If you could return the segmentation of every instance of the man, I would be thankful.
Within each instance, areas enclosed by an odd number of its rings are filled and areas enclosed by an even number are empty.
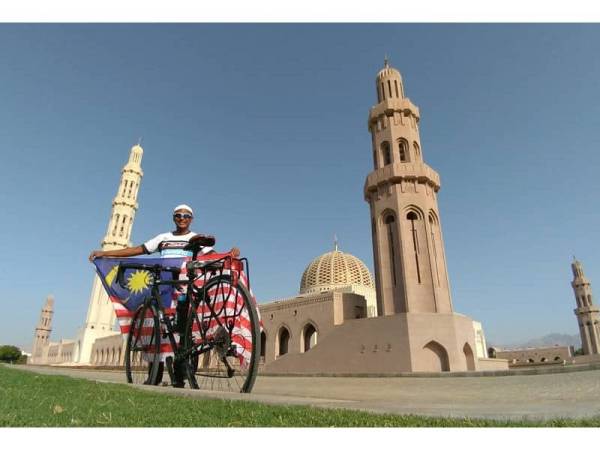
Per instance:
[[[105,251],[99,250],[92,251],[89,257],[90,262],[99,257],[130,257],[153,253],[159,251],[163,258],[192,256],[192,252],[184,249],[191,238],[198,234],[190,230],[190,226],[193,219],[193,209],[184,203],[175,207],[173,211],[173,218],[176,228],[174,231],[159,234],[143,244],[138,246],[115,250],[109,250]],[[177,316],[176,332],[183,332],[186,320],[188,306],[185,295],[180,295],[176,306]],[[175,379],[173,385],[176,387],[184,387],[182,368],[175,365]],[[199,254],[206,254],[214,252],[213,248],[209,246],[205,246],[200,249]],[[234,257],[239,256],[239,249],[235,247],[230,251]],[[163,366],[162,361],[159,370],[159,383],[162,378]]]
[[[91,253],[89,257],[90,262],[97,257],[127,257],[138,256],[144,254],[150,254],[160,250],[161,257],[174,257],[191,256],[191,252],[184,251],[183,248],[196,233],[190,231],[190,226],[193,219],[193,209],[184,203],[175,207],[173,214],[173,220],[177,230],[170,232],[162,233],[143,244],[135,247],[129,247],[124,249],[101,251],[103,250],[96,250]],[[201,251],[202,255],[213,251],[212,247],[204,247]],[[238,250],[234,248],[232,251]]]

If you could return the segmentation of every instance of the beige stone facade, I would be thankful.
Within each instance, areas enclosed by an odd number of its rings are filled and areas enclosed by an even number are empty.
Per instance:
[[[347,321],[366,317],[366,301],[364,297],[356,294],[334,291],[330,291],[259,305],[264,330],[261,339],[262,347],[261,351],[262,361],[267,365],[288,354],[301,354],[313,349],[318,345],[327,340],[329,335],[334,331],[335,327]]]
[[[99,338],[94,341],[91,352],[91,358],[90,363],[95,366],[104,367],[112,367],[124,365],[124,361],[126,341],[124,337],[120,334],[117,335],[109,336],[103,338]]]
[[[573,358],[573,349],[569,346],[552,346],[550,347],[542,347],[518,349],[511,350],[491,349],[494,357],[505,359],[509,361],[509,367],[513,368],[530,367],[540,365],[548,365],[557,364],[561,365],[572,362]]]

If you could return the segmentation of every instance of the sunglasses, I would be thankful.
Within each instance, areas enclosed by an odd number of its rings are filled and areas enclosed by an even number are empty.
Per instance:
[[[172,216],[176,219],[191,219],[193,216],[190,214],[185,214],[177,213]]]

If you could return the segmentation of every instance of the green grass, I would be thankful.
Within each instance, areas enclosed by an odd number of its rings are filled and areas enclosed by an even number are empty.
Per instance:
[[[254,402],[207,399],[196,399],[146,392],[124,385],[98,382],[61,376],[41,375],[0,365],[0,426],[5,427],[248,427],[459,427],[552,426],[571,427],[600,426],[600,418],[585,420],[557,420],[545,422],[509,422],[469,419],[431,418],[418,416],[382,415],[356,411],[325,409],[300,406],[272,406]]]

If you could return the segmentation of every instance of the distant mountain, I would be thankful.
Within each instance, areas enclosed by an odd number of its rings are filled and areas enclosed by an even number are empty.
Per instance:
[[[581,347],[581,340],[579,334],[571,335],[556,333],[551,333],[542,337],[536,338],[520,343],[505,345],[500,344],[494,346],[499,348],[508,349],[535,347],[549,347],[558,345],[559,346],[573,346],[576,350]]]

